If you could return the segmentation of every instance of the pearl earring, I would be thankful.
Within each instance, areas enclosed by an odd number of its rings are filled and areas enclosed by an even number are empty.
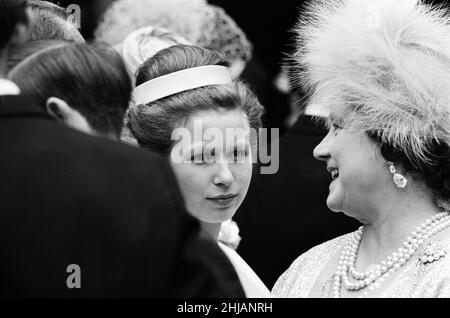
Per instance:
[[[392,162],[388,162],[390,171],[393,176],[393,180],[396,187],[402,189],[406,187],[408,181],[405,176],[396,172],[396,169],[393,163]]]

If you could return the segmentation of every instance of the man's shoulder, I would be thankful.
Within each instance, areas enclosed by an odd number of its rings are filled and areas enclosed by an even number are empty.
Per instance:
[[[79,137],[78,143],[80,148],[86,148],[86,151],[90,151],[100,159],[106,159],[106,157],[110,157],[112,161],[121,161],[121,163],[129,162],[131,164],[137,164],[146,166],[149,168],[153,168],[155,163],[160,164],[165,164],[167,160],[158,153],[138,147],[125,144],[118,141],[114,141],[101,138],[84,135]],[[81,140],[82,137],[85,140]]]
[[[67,127],[50,119],[38,118],[31,116],[17,116],[18,120],[2,122],[0,129],[0,142],[7,155],[2,158],[4,168],[11,167],[6,173],[19,176],[29,174],[37,178],[51,179],[64,187],[68,187],[82,191],[86,188],[91,189],[96,185],[95,192],[107,194],[109,190],[119,191],[132,188],[139,193],[160,190],[161,192],[173,187],[173,175],[166,159],[156,153],[103,138],[91,136]],[[12,128],[16,132],[14,140],[9,136]],[[17,155],[28,160],[17,160]],[[40,167],[38,170],[32,167]]]
[[[77,153],[75,163],[85,167],[86,171],[91,171],[97,175],[92,177],[112,179],[122,182],[128,181],[136,183],[137,187],[146,188],[160,188],[162,191],[169,183],[169,187],[176,186],[172,184],[173,174],[166,158],[152,151],[124,144],[117,141],[113,141],[86,135],[76,132],[68,132],[66,141],[72,144],[70,151]],[[67,153],[62,156],[67,158]],[[73,162],[68,164],[73,165]]]
[[[147,171],[161,171],[161,166],[167,166],[167,160],[160,155],[152,151],[125,144],[118,141],[109,140],[104,138],[91,136],[65,127],[60,127],[61,129],[56,128],[58,137],[48,143],[50,151],[60,152],[64,156],[64,151],[70,152],[70,156],[74,157],[78,162],[87,165],[85,166],[100,164],[106,169],[107,167],[116,168],[119,166],[123,169],[137,170],[132,167],[138,166],[141,174]],[[70,147],[60,148],[62,144],[70,145]]]

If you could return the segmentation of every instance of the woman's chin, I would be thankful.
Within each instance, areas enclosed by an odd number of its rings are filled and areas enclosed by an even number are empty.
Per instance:
[[[337,213],[342,212],[342,207],[341,203],[329,196],[327,199],[327,205],[330,210]]]
[[[343,207],[344,191],[343,192],[340,182],[339,184],[339,179],[333,181],[330,185],[329,194],[327,198],[326,203],[329,209],[334,212],[341,212],[343,211]]]
[[[208,216],[203,219],[203,221],[210,223],[221,223],[230,220],[234,215],[236,211],[236,209],[229,208],[227,209],[214,209],[214,211],[209,210]]]

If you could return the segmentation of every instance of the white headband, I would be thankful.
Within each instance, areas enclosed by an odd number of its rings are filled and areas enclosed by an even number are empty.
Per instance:
[[[186,69],[156,78],[142,84],[135,88],[134,93],[134,100],[137,105],[142,104],[146,104],[171,95],[185,91],[205,86],[214,85],[228,84],[232,82],[232,78],[228,67],[216,65],[210,65]]]

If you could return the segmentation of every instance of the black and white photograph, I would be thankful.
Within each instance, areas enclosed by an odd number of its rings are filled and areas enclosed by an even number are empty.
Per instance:
[[[217,314],[273,313],[302,303],[300,298],[450,298],[450,2],[433,0],[0,0],[0,298],[25,299],[146,299],[169,314],[194,313],[201,316]]]

